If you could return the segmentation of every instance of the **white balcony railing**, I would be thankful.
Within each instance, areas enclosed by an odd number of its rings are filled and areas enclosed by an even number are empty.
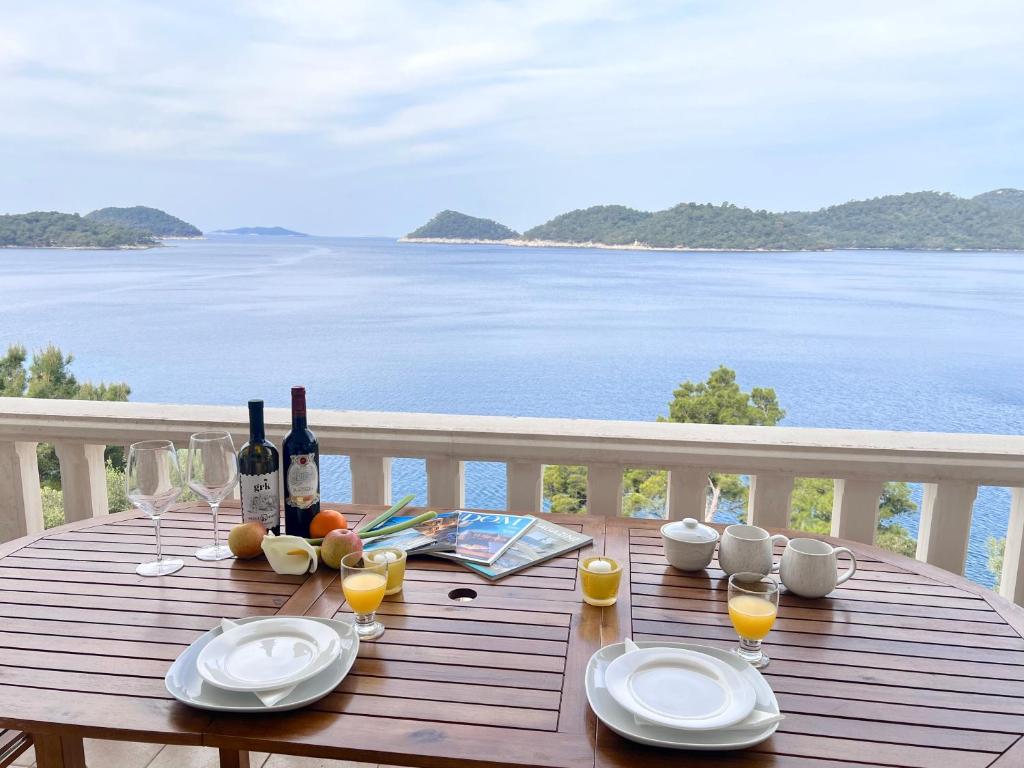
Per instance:
[[[1024,437],[1013,436],[734,426],[396,413],[310,411],[309,420],[319,439],[322,454],[350,456],[354,503],[384,503],[390,500],[390,461],[397,456],[426,459],[429,505],[448,508],[463,505],[465,460],[495,461],[507,464],[507,508],[518,511],[540,511],[542,495],[542,473],[544,464],[580,464],[588,466],[588,512],[612,517],[621,513],[623,470],[627,467],[669,470],[669,517],[703,516],[708,471],[750,474],[749,521],[768,527],[788,527],[794,477],[835,478],[832,534],[868,544],[874,540],[884,482],[895,480],[925,483],[916,557],[956,573],[964,571],[974,498],[980,484],[1013,488],[1001,594],[1024,604]],[[125,445],[142,439],[165,438],[184,446],[193,431],[227,429],[240,445],[248,436],[246,408],[0,398],[0,541],[40,531],[42,522],[36,443],[54,443],[60,462],[67,520],[72,521],[107,513],[103,450],[106,445]],[[289,412],[283,409],[266,410],[267,435],[279,443],[289,426]]]

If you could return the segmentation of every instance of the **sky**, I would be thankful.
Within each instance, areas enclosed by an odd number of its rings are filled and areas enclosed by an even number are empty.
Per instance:
[[[796,1],[449,0],[144,2],[139,0],[0,0],[0,213],[53,210],[85,212],[108,205],[151,204],[206,229],[273,224],[325,235],[401,235],[446,207],[494,219],[521,230],[575,208],[612,202],[655,211],[683,201],[729,202],[769,210],[808,209],[883,194],[932,189],[968,196],[999,187],[1024,187],[1024,3],[1019,0],[858,2]]]

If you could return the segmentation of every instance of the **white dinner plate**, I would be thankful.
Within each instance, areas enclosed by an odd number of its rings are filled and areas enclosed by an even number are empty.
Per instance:
[[[588,663],[585,679],[586,691],[589,703],[598,719],[614,732],[632,741],[665,748],[699,750],[729,750],[746,748],[764,741],[777,730],[779,723],[774,721],[764,727],[744,728],[742,722],[733,727],[709,730],[685,730],[650,724],[639,724],[633,714],[621,706],[611,695],[606,685],[605,674],[610,664],[625,653],[624,643],[606,646],[594,654]],[[730,652],[711,647],[685,643],[655,642],[637,642],[639,648],[676,648],[707,655],[725,663],[749,682],[755,694],[755,708],[751,716],[778,715],[780,711],[775,695],[759,671]]]
[[[338,640],[339,654],[321,673],[300,683],[281,701],[271,706],[264,705],[253,692],[236,692],[224,690],[205,681],[198,673],[197,660],[204,649],[223,633],[219,626],[202,635],[173,662],[165,677],[165,684],[169,693],[183,703],[201,709],[231,712],[263,712],[292,710],[305,706],[331,693],[349,673],[358,653],[359,641],[353,626],[347,621],[316,618],[309,619],[329,629]],[[235,620],[241,625],[268,620],[262,617]]]
[[[711,730],[730,726],[746,718],[755,706],[755,693],[749,681],[725,662],[706,654],[679,648],[651,647],[624,653],[610,663],[605,673],[605,682],[609,692],[621,706],[646,722],[673,728],[693,730]]]
[[[240,623],[236,628],[221,634],[204,647],[197,660],[197,669],[202,678],[213,685],[229,691],[263,691],[297,684],[318,674],[336,659],[340,650],[339,637],[333,629],[310,619],[297,617],[269,617],[256,622]]]

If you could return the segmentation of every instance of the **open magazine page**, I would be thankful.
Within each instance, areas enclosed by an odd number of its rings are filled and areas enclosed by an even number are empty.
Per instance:
[[[535,522],[518,541],[517,541],[490,566],[476,563],[465,563],[468,567],[490,579],[496,579],[519,571],[527,567],[553,558],[584,546],[592,541],[591,537],[540,518],[535,518]]]
[[[442,513],[436,517],[410,529],[389,535],[369,539],[364,542],[364,551],[370,551],[381,548],[392,547],[403,549],[409,554],[424,554],[454,550],[458,523],[458,513]],[[392,518],[371,530],[407,521],[413,518],[407,516]]]
[[[488,564],[492,563],[529,529],[536,518],[529,516],[521,516],[498,513],[483,513],[459,511],[455,553],[447,555],[453,559]]]

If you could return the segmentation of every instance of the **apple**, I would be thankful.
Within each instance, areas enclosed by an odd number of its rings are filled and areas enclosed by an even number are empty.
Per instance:
[[[320,548],[320,556],[322,561],[331,568],[340,569],[341,559],[349,553],[362,551],[363,547],[362,539],[354,531],[337,529],[329,531],[324,538]]]

